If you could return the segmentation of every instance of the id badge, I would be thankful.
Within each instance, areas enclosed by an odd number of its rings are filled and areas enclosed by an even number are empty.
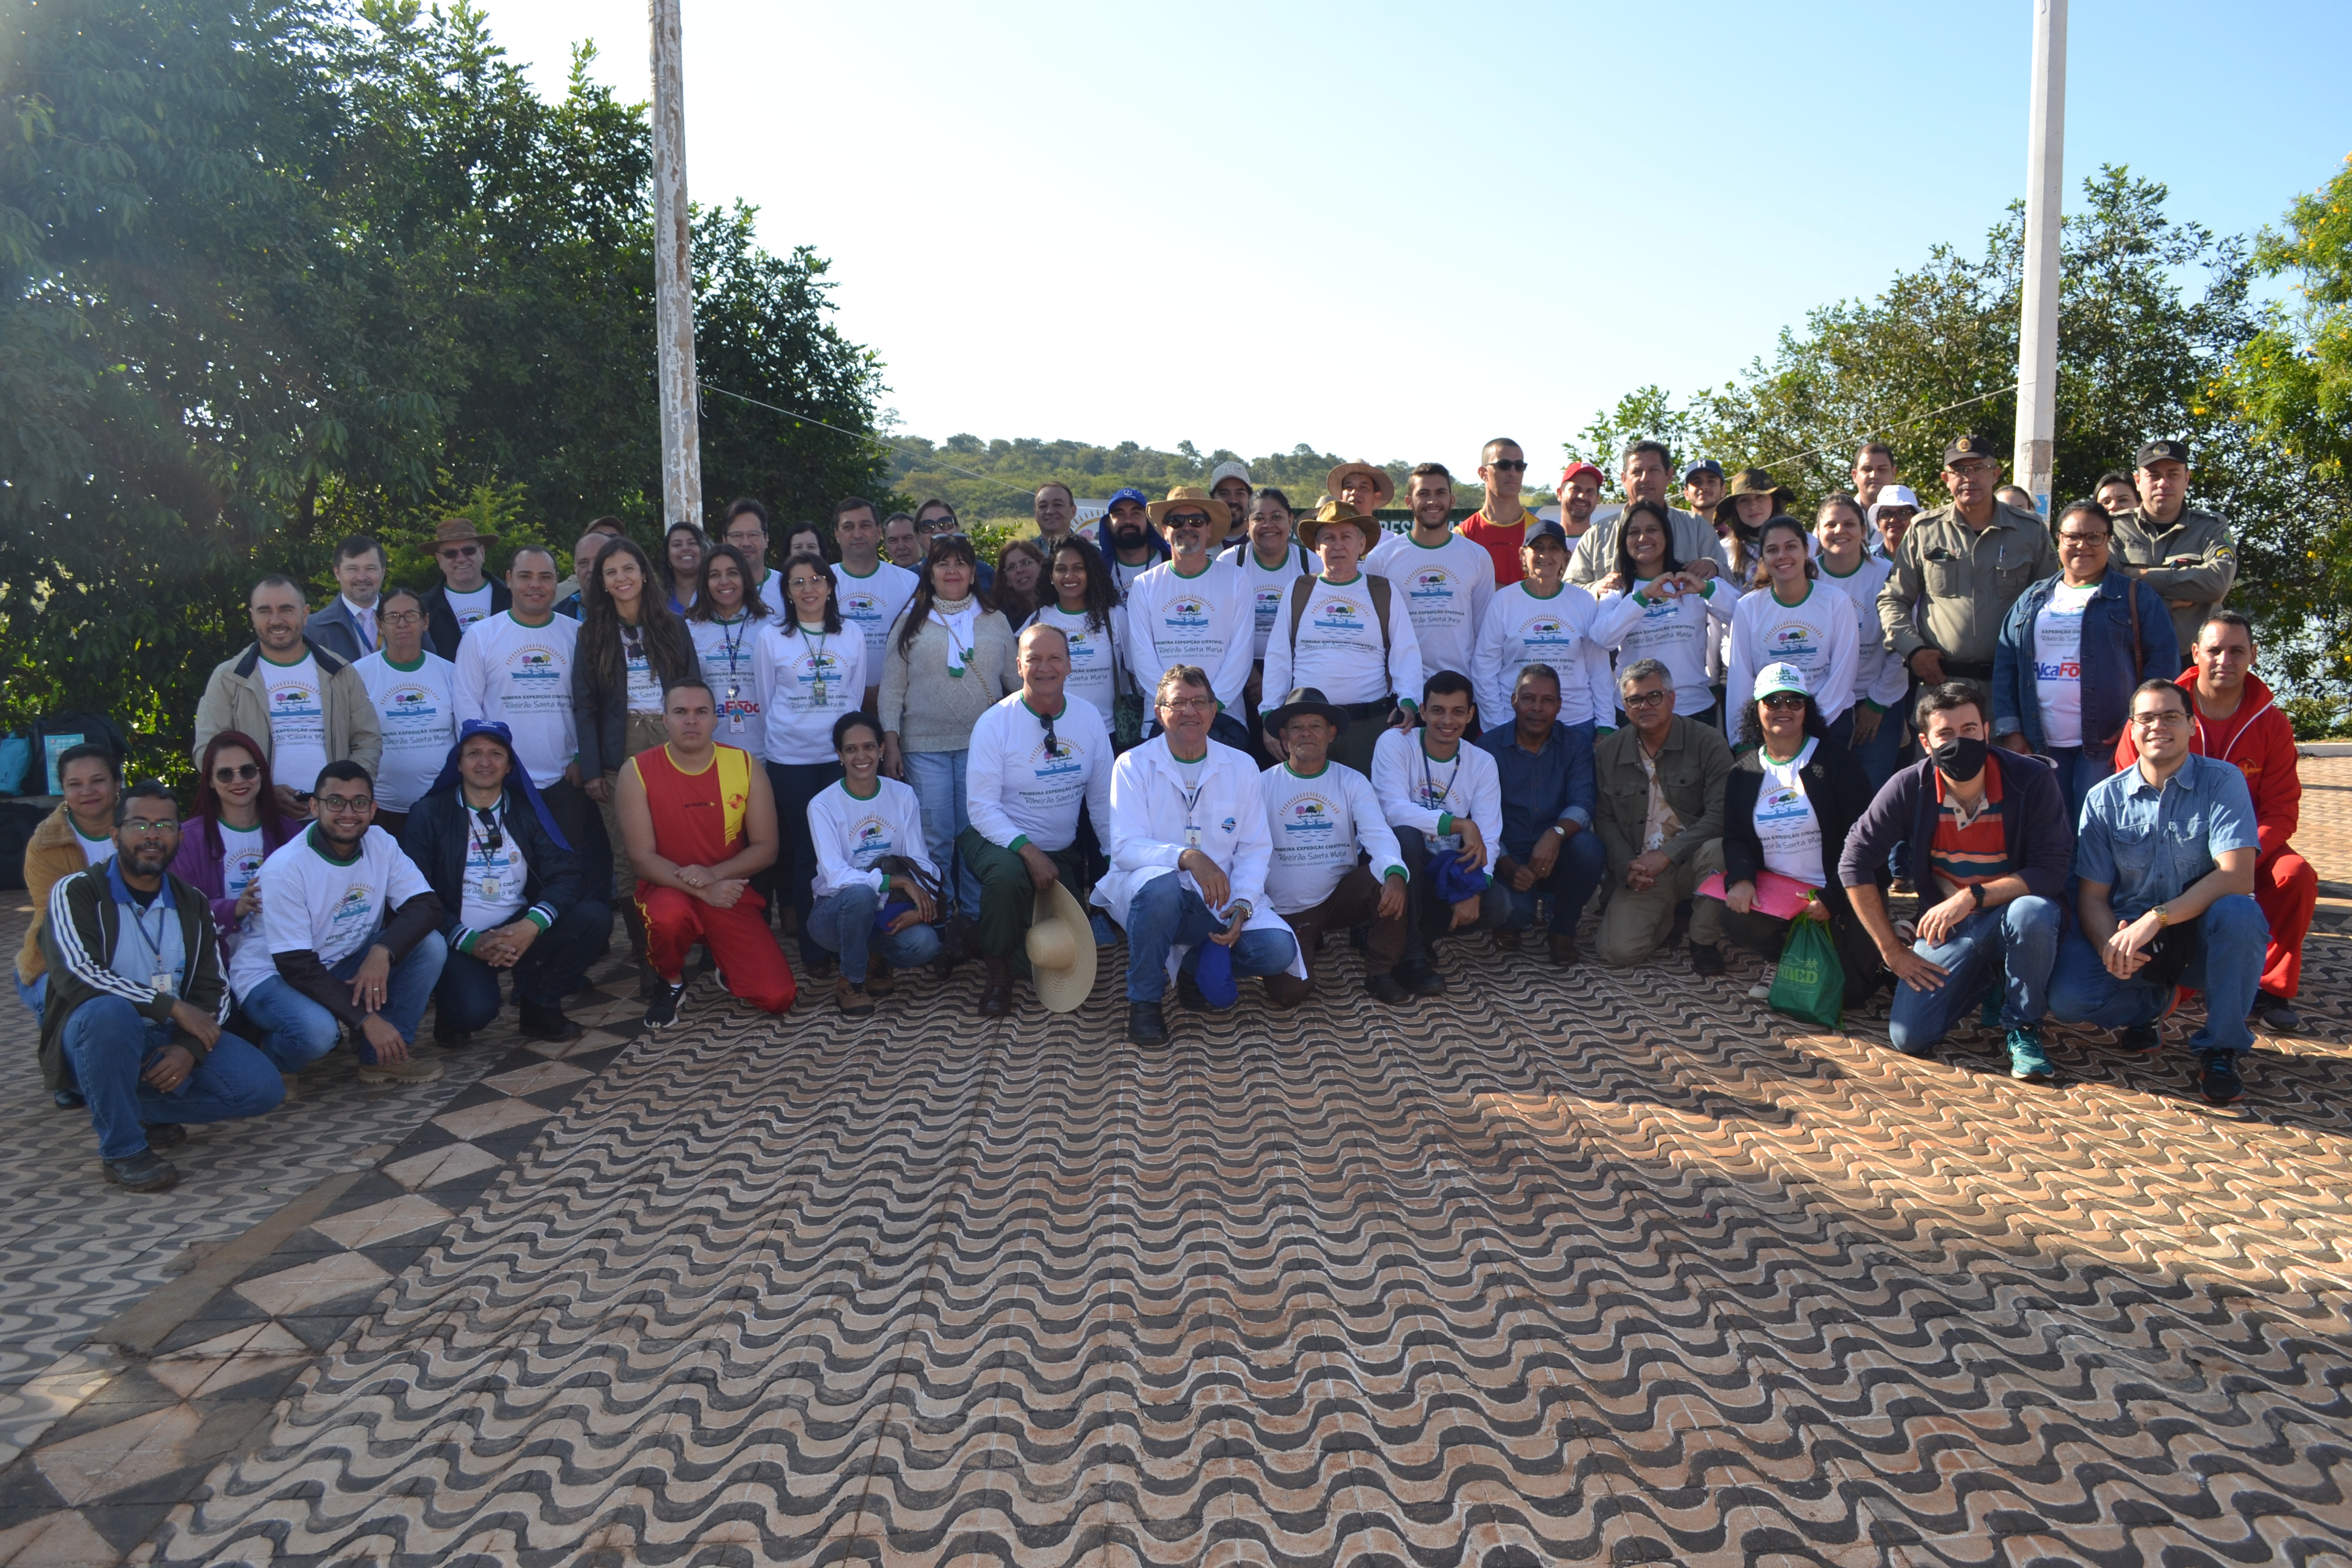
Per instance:
[[[161,994],[173,994],[175,989],[174,976],[167,972],[157,972],[151,975],[151,989]]]
[[[730,734],[742,734],[746,728],[743,711],[739,708],[730,710],[728,720]]]
[[[481,881],[478,889],[481,897],[486,900],[496,900],[500,890],[499,880],[494,877],[485,877]]]
[[[1196,826],[1187,824],[1185,830],[1185,839],[1187,847],[1198,849],[1202,841],[1201,829]]]

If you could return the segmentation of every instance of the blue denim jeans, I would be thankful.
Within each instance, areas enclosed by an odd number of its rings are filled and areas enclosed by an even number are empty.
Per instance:
[[[907,780],[918,795],[927,849],[955,904],[955,912],[976,920],[982,893],[977,875],[963,866],[956,851],[956,839],[970,824],[966,791],[967,749],[950,752],[905,752],[904,759]]]
[[[1496,884],[1503,888],[1509,908],[1498,929],[1509,931],[1527,931],[1537,921],[1538,897],[1550,900],[1549,933],[1555,936],[1573,936],[1581,914],[1607,871],[1606,853],[1596,832],[1587,829],[1565,839],[1555,859],[1552,873],[1525,891],[1517,890],[1498,878]]]
[[[1188,948],[1181,968],[1189,973],[1197,963],[1200,946],[1223,927],[1195,890],[1181,886],[1181,873],[1170,871],[1145,884],[1134,896],[1128,912],[1129,967],[1127,994],[1131,1003],[1160,1001],[1167,992],[1167,955],[1178,945]],[[1236,978],[1286,972],[1297,952],[1296,939],[1286,930],[1246,931],[1231,949],[1233,972]]]
[[[937,928],[919,923],[896,933],[877,933],[873,921],[883,902],[871,886],[848,886],[814,902],[806,931],[815,945],[838,956],[842,976],[854,984],[863,984],[867,977],[871,954],[877,952],[895,969],[913,969],[935,959],[942,944]]]
[[[816,861],[808,815],[809,803],[843,776],[838,762],[792,765],[771,761],[764,763],[779,820],[782,850],[772,879],[779,898],[788,900],[797,917],[799,951],[803,970],[814,966],[816,944],[811,939],[809,929]],[[961,793],[961,774],[959,770],[956,785]]]
[[[172,1042],[173,1026],[148,1019],[123,998],[102,994],[79,1005],[66,1020],[61,1045],[74,1079],[88,1105],[102,1158],[114,1162],[132,1158],[148,1147],[145,1126],[155,1124],[203,1124],[258,1115],[276,1108],[284,1099],[284,1082],[268,1059],[245,1040],[225,1032],[178,1089],[167,1094],[142,1081],[141,1076],[153,1057]]]
[[[2113,747],[2086,747],[2045,748],[2042,753],[2056,764],[2058,781],[2067,795],[2071,820],[2079,830],[2084,799],[2095,785],[2115,773]]]
[[[1895,1048],[1911,1054],[1926,1050],[1943,1040],[1981,992],[1988,977],[1997,970],[2005,972],[2000,1019],[2004,1028],[2037,1026],[2048,1010],[2050,983],[2059,947],[2062,924],[2060,906],[2051,900],[2029,895],[1967,916],[1942,944],[1915,943],[1913,952],[1943,967],[1948,975],[1941,988],[1929,992],[1898,982],[1890,1003],[1890,1038]]]
[[[334,1048],[342,1027],[336,1016],[273,973],[256,984],[243,1001],[242,1015],[262,1036],[255,1042],[283,1073],[295,1073]],[[443,970],[448,946],[436,931],[425,935],[404,958],[393,964],[382,1016],[395,1027],[404,1042],[413,1046],[421,1018]],[[373,944],[359,948],[330,970],[338,980],[350,981],[356,973]],[[362,1037],[354,1041],[361,1062],[373,1064],[374,1050]]]
[[[601,900],[587,899],[572,905],[536,939],[511,970],[500,970],[453,949],[448,952],[434,993],[441,1026],[466,1034],[485,1028],[499,1016],[502,1005],[501,974],[510,974],[517,1004],[536,1010],[557,1010],[589,966],[608,949],[612,912]]]
[[[1510,894],[1499,879],[1490,879],[1482,896],[1478,917],[1470,926],[1450,928],[1450,909],[1440,897],[1433,864],[1435,858],[1423,832],[1408,826],[1397,834],[1401,854],[1409,874],[1406,943],[1399,969],[1409,974],[1419,974],[1430,965],[1429,942],[1437,935],[1464,935],[1502,929],[1512,911]]]
[[[2222,1050],[2240,1054],[2251,1048],[2253,1037],[2246,1020],[2256,995],[2269,935],[2268,922],[2252,895],[2225,895],[2198,918],[2202,950],[2181,975],[2179,984],[2203,992],[2207,1009],[2206,1024],[2189,1041],[2192,1051]],[[2141,979],[2118,980],[2106,969],[2099,952],[2078,928],[2062,944],[2050,990],[2050,1013],[2063,1022],[2117,1029],[2154,1023],[2163,1016],[2172,1000],[2170,991]]]
[[[38,976],[28,985],[16,975],[12,963],[11,977],[18,998],[33,1014],[37,1021],[42,1016],[45,1009],[47,973]]]

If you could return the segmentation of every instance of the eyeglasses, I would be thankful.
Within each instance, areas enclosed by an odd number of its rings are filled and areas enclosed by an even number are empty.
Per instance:
[[[150,819],[140,817],[129,817],[120,826],[133,839],[153,837],[175,836],[181,825],[174,819]]]
[[[258,764],[249,763],[242,765],[222,765],[214,770],[213,777],[216,783],[224,784],[257,779],[261,771]]]
[[[446,560],[471,558],[479,554],[480,551],[478,545],[467,544],[442,547],[436,552],[439,557]]]
[[[313,797],[317,804],[331,815],[353,815],[364,813],[373,808],[374,803],[371,795],[347,796],[319,795]]]
[[[1213,710],[1218,704],[1214,698],[1186,697],[1165,700],[1160,704],[1162,710],[1171,712],[1196,712]]]
[[[1664,703],[1673,695],[1672,690],[1663,689],[1650,692],[1623,696],[1621,704],[1629,711],[1639,709],[1645,709]]]
[[[1504,471],[1525,471],[1529,465],[1525,459],[1497,459],[1485,465],[1488,468]]]
[[[2131,716],[2131,722],[2136,728],[2145,729],[2186,724],[2189,721],[2187,713],[2168,708],[2146,713],[2137,713]]]
[[[2056,537],[2060,544],[2089,545],[2095,544],[2105,546],[2110,542],[2109,534],[2103,532],[2070,531],[2060,531]]]
[[[1801,709],[1808,700],[1804,694],[1793,692],[1782,691],[1769,694],[1759,700],[1766,708],[1775,710]]]
[[[2000,464],[1990,459],[1982,459],[1948,465],[1949,471],[1956,475],[1966,477],[1984,477],[1999,471]]]
[[[378,616],[379,625],[386,626],[399,626],[421,625],[425,618],[418,611],[383,613]]]

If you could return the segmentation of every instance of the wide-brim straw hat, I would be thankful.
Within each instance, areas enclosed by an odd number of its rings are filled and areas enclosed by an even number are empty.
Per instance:
[[[1165,500],[1148,503],[1147,509],[1151,525],[1164,528],[1167,513],[1181,507],[1201,510],[1213,528],[1223,529],[1230,519],[1232,510],[1225,503],[1212,497],[1206,489],[1191,486],[1181,486],[1171,489]]]
[[[1795,503],[1794,491],[1785,485],[1776,485],[1768,470],[1751,468],[1743,469],[1732,479],[1724,496],[1715,510],[1714,521],[1737,526],[1738,522],[1738,500],[1744,496],[1767,495],[1773,499],[1775,514],[1789,511]]]
[[[1310,552],[1317,548],[1317,542],[1323,529],[1335,524],[1352,523],[1363,539],[1368,552],[1381,542],[1383,531],[1376,519],[1359,512],[1344,501],[1333,500],[1326,503],[1311,517],[1299,521],[1295,527],[1298,540]]]
[[[1330,470],[1327,478],[1326,491],[1332,499],[1339,497],[1347,476],[1358,473],[1367,474],[1372,478],[1376,488],[1376,508],[1390,505],[1395,497],[1395,480],[1382,468],[1366,461],[1358,460],[1343,463]]]
[[[443,519],[436,527],[433,544],[436,549],[444,544],[471,542],[478,542],[486,546],[496,542],[499,537],[496,533],[480,531],[470,520],[459,517]]]
[[[1097,951],[1087,913],[1066,886],[1057,880],[1034,900],[1033,922],[1025,940],[1025,952],[1032,969],[1032,980],[1042,1005],[1050,1012],[1067,1013],[1083,1006],[1094,987],[1097,975]]]

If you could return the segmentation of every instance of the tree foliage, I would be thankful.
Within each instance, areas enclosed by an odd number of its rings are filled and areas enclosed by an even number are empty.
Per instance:
[[[2191,503],[2231,518],[2240,533],[2242,565],[2234,601],[2272,622],[2264,634],[2297,678],[2314,677],[2313,645],[2289,601],[2316,600],[2302,534],[2315,514],[2344,519],[2343,504],[2298,467],[2247,440],[2242,416],[2213,393],[2214,378],[2261,341],[2264,320],[2251,298],[2257,269],[2246,243],[2166,215],[2166,187],[2110,165],[2084,181],[2082,209],[2063,220],[2054,485],[2059,500],[2089,495],[2103,470],[2129,468],[2138,445],[2158,435],[2187,439],[2193,453]],[[1941,449],[1952,435],[1976,431],[2005,448],[2016,417],[2015,383],[2022,278],[2022,205],[2013,207],[1976,255],[1938,245],[1919,269],[1899,273],[1877,298],[1823,305],[1732,382],[1679,403],[1654,384],[1627,395],[1567,445],[1614,478],[1617,455],[1630,438],[1657,435],[1681,456],[1714,455],[1727,467],[1766,466],[1808,506],[1845,485],[1854,447],[1872,438],[1892,447],[1906,479],[1937,505]]]
[[[590,518],[614,512],[648,541],[660,533],[653,335],[649,136],[643,111],[590,81],[583,50],[562,98],[543,101],[503,55],[470,3],[426,12],[404,0],[85,0],[11,9],[5,132],[0,132],[0,249],[10,280],[0,310],[0,657],[6,720],[60,705],[110,709],[166,753],[184,737],[209,667],[247,640],[242,592],[261,571],[289,570],[323,591],[331,540],[364,529],[393,542],[394,575],[415,581],[428,564],[417,544],[439,516],[459,511],[501,530],[506,549],[541,536],[563,543]],[[871,431],[881,367],[831,325],[826,262],[804,248],[779,258],[756,244],[751,208],[695,215],[698,370],[705,380],[851,430],[840,437],[744,405],[706,408],[702,458],[710,508],[746,491],[807,510],[885,477]]]

